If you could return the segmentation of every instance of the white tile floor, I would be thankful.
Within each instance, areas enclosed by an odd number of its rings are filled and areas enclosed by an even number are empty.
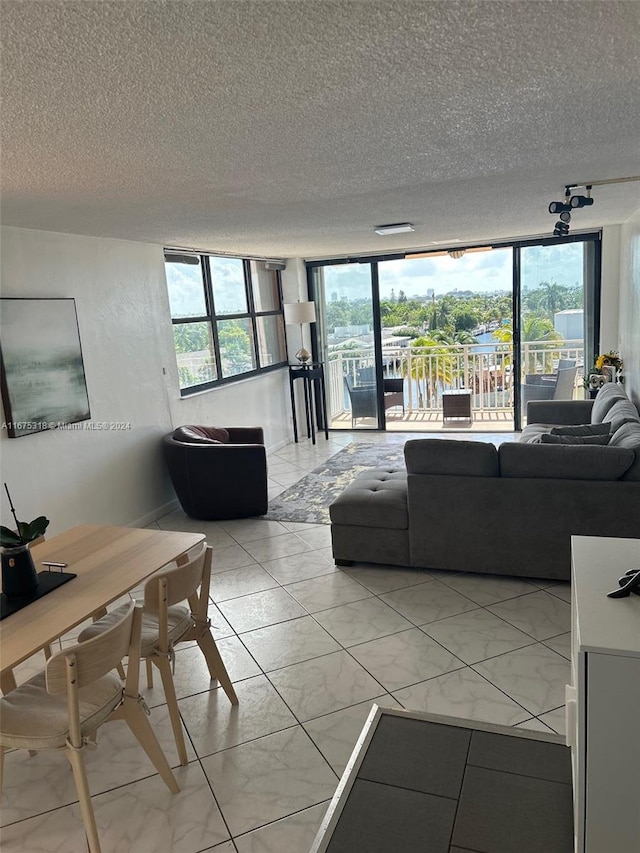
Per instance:
[[[179,510],[159,520],[159,528],[204,531],[214,550],[211,616],[219,646],[239,696],[239,706],[233,709],[221,689],[211,682],[197,646],[182,647],[176,653],[176,683],[181,713],[188,734],[189,766],[179,768],[161,687],[145,690],[152,721],[181,786],[180,795],[171,795],[121,722],[102,728],[97,749],[86,753],[91,790],[104,853],[306,853],[373,702],[563,733],[563,686],[569,679],[570,609],[567,584],[359,565],[344,570],[333,565],[328,527],[253,519],[206,523],[190,520]],[[4,853],[79,853],[87,849],[69,766],[61,754],[12,752],[6,756],[1,840]],[[332,433],[328,442],[321,438],[315,447],[305,439],[269,455],[270,495],[275,496],[352,440],[398,443],[399,436]],[[43,666],[40,656],[19,667],[19,682]],[[503,442],[513,436],[473,436]]]

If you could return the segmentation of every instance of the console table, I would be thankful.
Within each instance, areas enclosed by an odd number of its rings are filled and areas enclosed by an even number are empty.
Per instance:
[[[319,430],[325,432],[325,439],[328,439],[328,427],[326,395],[323,364],[317,361],[289,366],[289,378],[295,443],[298,443],[298,432],[295,393],[295,381],[302,379],[307,434],[315,445],[316,441],[316,423]],[[320,406],[316,411],[316,402],[319,398]]]
[[[638,723],[640,719],[640,596],[633,594],[627,598],[611,599],[606,597],[607,592],[617,588],[619,579],[627,570],[640,567],[640,539],[573,536],[572,541],[572,620],[571,643],[572,683],[566,690],[567,745],[571,746],[574,796],[575,853],[628,853],[640,850],[640,737]]]

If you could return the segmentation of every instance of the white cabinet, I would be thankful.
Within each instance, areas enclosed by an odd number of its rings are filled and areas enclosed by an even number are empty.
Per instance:
[[[567,686],[567,742],[572,748],[576,853],[640,853],[640,596],[633,594],[625,599],[608,599],[605,594],[618,586],[618,579],[627,569],[640,568],[640,540],[572,536],[572,684]]]

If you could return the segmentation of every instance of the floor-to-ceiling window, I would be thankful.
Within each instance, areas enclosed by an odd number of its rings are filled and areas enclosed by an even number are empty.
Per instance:
[[[561,239],[543,239],[352,260],[308,262],[310,293],[318,306],[317,354],[326,364],[330,426],[335,429],[426,430],[448,428],[490,431],[519,429],[525,421],[527,400],[581,396],[585,359],[589,363],[596,348],[599,295],[599,233]],[[443,397],[453,394],[470,395],[471,418],[443,418]]]
[[[590,364],[590,356],[585,360],[585,351],[590,354],[589,341],[593,350],[594,335],[594,312],[588,308],[594,303],[596,272],[594,240],[567,243],[523,246],[520,251],[520,276],[519,347],[522,379],[520,401],[521,423],[526,422],[526,408],[529,400],[572,399],[583,391],[584,363]]]
[[[338,424],[338,428],[377,429],[381,426],[378,404],[377,377],[377,305],[374,305],[373,269],[371,263],[327,265],[313,268],[312,277],[318,317],[319,346],[326,368],[325,372],[330,425]]]

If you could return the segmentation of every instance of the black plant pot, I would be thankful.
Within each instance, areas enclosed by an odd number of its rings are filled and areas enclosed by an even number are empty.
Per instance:
[[[31,553],[27,545],[22,545],[12,548],[5,548],[2,552],[2,591],[9,598],[21,598],[33,595],[38,587],[38,578]]]

